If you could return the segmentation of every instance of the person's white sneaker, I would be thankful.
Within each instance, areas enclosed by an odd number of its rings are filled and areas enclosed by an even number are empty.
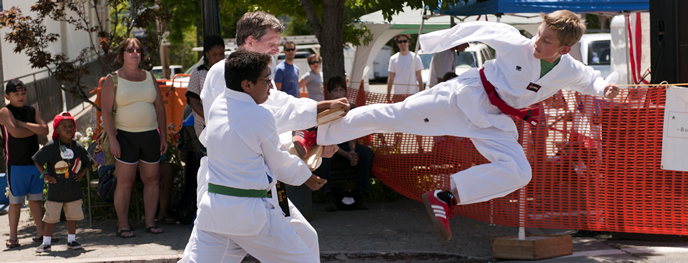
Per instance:
[[[43,243],[42,243],[35,249],[36,253],[49,252],[51,251],[51,245],[47,245]]]

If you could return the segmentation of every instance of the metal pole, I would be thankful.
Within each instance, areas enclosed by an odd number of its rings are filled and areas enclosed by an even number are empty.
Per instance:
[[[219,7],[218,0],[202,0],[203,7],[202,5],[203,27],[203,39],[208,36],[212,35],[216,35],[221,36]]]

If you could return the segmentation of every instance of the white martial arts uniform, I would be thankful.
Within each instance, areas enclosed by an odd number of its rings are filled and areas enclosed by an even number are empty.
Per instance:
[[[288,136],[279,136],[286,139],[281,140],[282,146],[282,150],[286,146],[291,144],[291,131],[306,129],[317,125],[317,102],[306,98],[299,99],[273,88],[267,101],[260,105],[273,113],[277,129],[279,134],[289,133]],[[203,89],[200,95],[203,105],[204,113],[206,117],[214,100],[220,96],[226,88],[224,76],[225,68],[225,59],[213,65],[206,76]],[[313,252],[319,260],[319,243],[316,230],[310,225],[306,219],[290,200],[288,200],[290,214],[287,218],[292,226],[303,240]],[[202,157],[197,178],[198,185],[197,196],[200,205],[200,198],[207,190],[207,157]],[[198,137],[202,144],[206,145],[206,130]],[[273,205],[278,206],[279,202],[276,195],[273,195],[272,201]],[[185,250],[184,255],[194,245],[191,239]],[[276,187],[273,186],[273,193],[277,192]],[[194,227],[192,236],[196,231]]]
[[[414,95],[399,103],[367,105],[353,109],[344,118],[319,126],[317,144],[326,145],[341,143],[372,133],[388,133],[401,132],[429,136],[451,135],[471,138],[477,150],[492,163],[470,167],[451,176],[451,187],[458,190],[461,205],[480,202],[504,196],[527,184],[531,178],[531,168],[521,146],[517,141],[517,129],[512,119],[490,103],[480,79],[478,70],[469,70],[456,78]],[[566,55],[561,56],[560,62],[544,76],[540,77],[540,60],[533,56],[535,38],[529,39],[522,36],[517,29],[505,24],[488,22],[468,22],[459,24],[451,29],[438,31],[420,36],[419,40],[425,53],[436,53],[469,42],[484,42],[496,50],[498,58],[485,62],[484,69],[486,77],[495,87],[500,97],[509,105],[515,108],[523,108],[550,97],[561,89],[575,90],[585,94],[602,96],[606,83],[599,73]]]
[[[299,158],[279,149],[280,145],[279,137],[272,112],[256,104],[249,94],[226,89],[223,94],[214,101],[208,113],[206,135],[208,154],[207,159],[208,183],[241,189],[252,189],[268,191],[278,180],[291,185],[302,185],[311,175],[310,170]],[[295,231],[279,207],[273,204],[269,198],[239,197],[207,192],[201,196],[195,232],[190,241],[193,245],[181,261],[186,262],[240,262],[247,252],[263,262],[318,262],[316,256]]]

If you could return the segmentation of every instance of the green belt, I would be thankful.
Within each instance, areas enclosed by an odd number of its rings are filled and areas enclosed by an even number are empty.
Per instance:
[[[208,192],[230,196],[244,197],[248,197],[267,198],[268,196],[267,190],[251,190],[241,189],[230,187],[208,183]]]

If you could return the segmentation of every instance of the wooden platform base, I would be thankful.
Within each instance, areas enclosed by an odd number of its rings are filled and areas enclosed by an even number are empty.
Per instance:
[[[493,239],[491,243],[492,247],[492,257],[503,259],[512,259],[537,260],[572,254],[572,237],[569,235],[563,235],[559,236],[527,236],[525,240],[519,240],[518,237],[505,237]]]

